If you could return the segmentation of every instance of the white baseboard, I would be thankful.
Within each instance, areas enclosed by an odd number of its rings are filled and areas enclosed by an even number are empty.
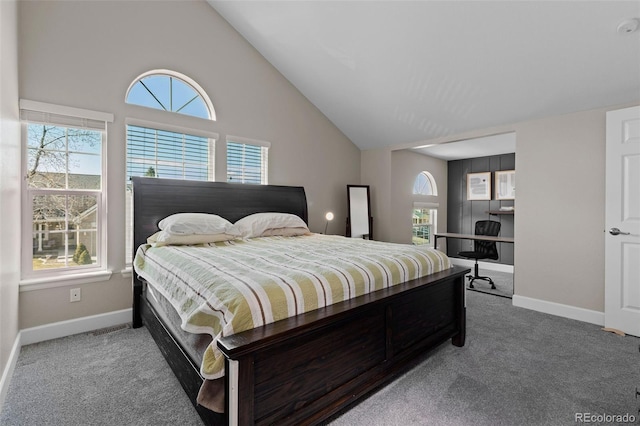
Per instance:
[[[513,306],[520,307],[536,311],[567,318],[594,324],[600,326],[604,326],[604,313],[568,305],[561,304],[517,295],[514,295],[512,300]]]
[[[132,308],[122,310],[59,322],[58,322],[21,330],[22,337],[21,344],[26,345],[53,339],[91,331],[132,322]]]
[[[25,345],[31,344],[53,339],[91,331],[132,322],[132,308],[122,310],[64,321],[44,325],[30,328],[19,331],[15,341],[6,366],[5,367],[0,380],[0,410],[2,409],[12,376],[17,362],[21,347]]]
[[[13,375],[20,351],[21,345],[21,332],[18,332],[11,351],[6,365],[0,379],[0,412],[4,404],[5,399],[8,392],[10,382]]]
[[[488,270],[501,272],[514,273],[514,266],[505,264],[478,261],[479,269]],[[472,269],[474,268],[475,261],[466,259],[454,258],[449,258],[454,265],[468,267]]]

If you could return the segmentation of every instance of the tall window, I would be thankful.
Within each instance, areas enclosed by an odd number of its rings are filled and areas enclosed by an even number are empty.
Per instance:
[[[126,129],[127,148],[126,169],[126,263],[131,264],[133,251],[132,190],[129,178],[134,176],[194,180],[214,180],[214,158],[216,134],[189,127],[188,122],[180,123],[180,127],[136,119],[128,118]],[[180,115],[187,115],[208,120],[215,120],[215,114],[212,103],[201,87],[187,76],[167,70],[154,70],[140,75],[129,87],[126,97],[127,103],[165,111],[175,114],[174,118],[180,119]],[[144,115],[142,108],[140,114]]]
[[[126,218],[125,233],[126,240],[125,257],[127,264],[131,264],[133,252],[133,196],[131,182],[131,176],[193,180],[214,180],[214,168],[215,134],[203,135],[195,135],[177,131],[165,130],[132,124],[127,124],[127,131],[126,190],[125,207]],[[138,122],[131,120],[134,124]]]
[[[414,202],[412,218],[412,241],[414,245],[429,244],[433,244],[433,236],[437,228],[437,212],[438,204],[430,202]],[[421,196],[438,196],[437,189],[435,180],[429,171],[423,171],[419,173],[414,182],[413,189],[413,194],[419,196],[415,198],[421,199]]]
[[[435,203],[414,203],[412,219],[413,224],[412,231],[412,243],[415,245],[420,245],[424,244],[433,245],[433,236],[437,228],[437,209],[438,205]]]
[[[23,237],[23,277],[34,277],[46,275],[57,275],[105,268],[106,203],[104,157],[106,142],[106,122],[113,121],[113,115],[22,100],[20,104],[26,150],[25,178],[23,204],[25,215]]]
[[[227,137],[227,182],[240,183],[268,184],[268,150],[270,145],[268,142],[258,141],[235,137]]]

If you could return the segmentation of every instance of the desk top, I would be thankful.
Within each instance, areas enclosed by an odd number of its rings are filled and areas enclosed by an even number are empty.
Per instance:
[[[479,235],[468,234],[448,233],[436,233],[435,236],[436,240],[438,237],[453,238],[465,239],[474,240],[480,240],[498,242],[511,243],[515,243],[514,238],[510,237],[498,237]]]

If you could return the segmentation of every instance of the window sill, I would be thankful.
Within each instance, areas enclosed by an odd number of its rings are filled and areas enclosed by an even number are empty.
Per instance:
[[[21,280],[20,283],[20,292],[30,291],[54,288],[67,286],[106,281],[110,279],[112,275],[112,271],[100,271],[96,272],[92,272],[56,277],[37,278]]]

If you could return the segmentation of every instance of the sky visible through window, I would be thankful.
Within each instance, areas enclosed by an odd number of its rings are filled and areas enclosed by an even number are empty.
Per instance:
[[[198,117],[206,119],[210,119],[210,113],[201,95],[190,85],[176,77],[167,75],[150,75],[139,80],[133,85],[127,96],[127,103]]]
[[[156,129],[150,129],[137,126],[127,126],[127,176],[145,176],[184,179],[209,180],[209,154],[207,138]],[[159,73],[146,76],[138,80],[131,88],[125,102],[151,108],[207,119],[211,119],[210,112],[201,94],[189,84],[176,76]]]
[[[69,128],[58,126],[38,124],[28,124],[28,131],[27,151],[28,159],[28,169],[31,174],[89,175],[100,176],[102,169],[102,148],[101,133],[97,131]]]
[[[420,195],[437,195],[437,191],[435,189],[435,184],[432,179],[431,175],[427,172],[423,171],[415,178],[413,189],[413,194]]]

